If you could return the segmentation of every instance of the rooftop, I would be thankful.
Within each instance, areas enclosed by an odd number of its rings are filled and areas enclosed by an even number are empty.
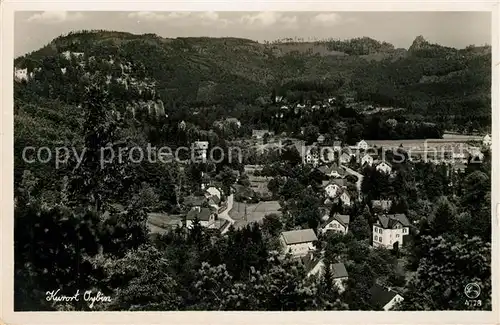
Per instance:
[[[301,230],[297,230],[282,232],[282,236],[285,241],[287,245],[293,244],[297,244],[316,241],[318,240],[316,235],[314,231],[311,229],[303,229]]]
[[[389,288],[385,288],[378,284],[376,284],[371,287],[370,292],[370,301],[372,305],[377,307],[382,308],[394,298],[394,297],[399,294],[395,291]]]
[[[202,208],[199,210],[195,208],[192,208],[188,213],[186,217],[187,220],[193,220],[197,217],[199,221],[209,221],[212,214],[210,208]]]
[[[342,225],[345,227],[347,227],[350,221],[350,216],[348,215],[341,215],[337,213],[336,213],[324,222],[321,227],[323,227],[327,225],[334,220],[336,220]]]
[[[396,224],[400,223],[405,227],[409,227],[410,223],[405,214],[399,214],[387,215],[383,214],[378,216],[378,220],[382,227],[386,229],[393,229],[393,228]]]

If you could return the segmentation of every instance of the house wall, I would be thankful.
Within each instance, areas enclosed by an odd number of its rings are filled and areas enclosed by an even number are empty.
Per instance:
[[[324,268],[325,266],[323,261],[319,261],[316,266],[308,272],[307,276],[318,275],[319,275]]]
[[[369,157],[371,158],[367,158],[363,157],[361,161],[361,165],[369,164],[367,165],[372,166],[373,162],[373,158]]]
[[[381,247],[379,246],[385,247],[388,249],[392,249],[395,242],[399,242],[399,246],[402,247],[403,243],[403,236],[409,233],[409,227],[404,227],[397,229],[383,229],[379,226],[375,225],[374,224],[372,232],[373,246],[376,247]],[[382,229],[382,234],[380,234],[379,229]],[[382,236],[382,242],[378,239]],[[378,236],[376,241],[375,236]],[[406,232],[403,230],[406,229]]]
[[[377,171],[383,172],[386,173],[390,173],[391,171],[391,167],[385,164],[381,164],[376,167]]]
[[[323,228],[322,232],[333,231],[340,232],[346,234],[347,232],[347,228],[345,227],[336,220],[333,220]]]
[[[208,228],[210,228],[214,225],[215,221],[215,219],[213,215],[212,215],[208,221],[204,221],[200,220],[199,222],[201,226]],[[193,224],[193,221],[191,220],[186,220],[186,226],[188,229],[192,228]]]
[[[301,243],[299,244],[287,245],[284,240],[285,239],[282,239],[282,243],[285,249],[285,253],[291,252],[290,253],[295,257],[301,257],[307,255],[307,254],[310,250],[314,250],[314,246],[313,246],[312,242]]]
[[[339,278],[333,279],[334,285],[339,289],[339,293],[341,293],[345,291],[346,281],[347,283],[348,277],[341,277],[343,278]]]
[[[392,300],[383,307],[384,310],[387,311],[391,310],[397,303],[404,300],[404,299],[401,295],[397,294]]]

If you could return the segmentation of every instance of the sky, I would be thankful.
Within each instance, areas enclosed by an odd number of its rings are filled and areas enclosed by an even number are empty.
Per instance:
[[[487,12],[273,12],[269,11],[259,12],[149,12],[50,11],[40,12],[18,11],[15,16],[15,57],[37,50],[55,38],[71,31],[97,29],[131,32],[135,34],[154,33],[160,36],[169,38],[182,37],[238,37],[261,41],[271,41],[287,37],[297,37],[305,40],[330,38],[345,39],[365,36],[394,44],[398,48],[408,48],[417,35],[422,35],[428,42],[459,48],[473,44],[478,45],[491,44],[491,14]]]

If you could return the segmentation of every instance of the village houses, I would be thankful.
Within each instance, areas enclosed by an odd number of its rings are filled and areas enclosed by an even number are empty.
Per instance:
[[[492,139],[490,135],[488,134],[486,134],[483,139],[483,141],[482,141],[484,146],[490,147],[492,144]]]
[[[363,166],[367,166],[365,165],[372,166],[374,162],[374,158],[371,155],[367,154],[363,156],[360,163],[362,167]]]
[[[384,247],[388,249],[392,249],[396,247],[401,247],[403,244],[403,237],[409,234],[409,230],[410,224],[407,218],[404,214],[400,214],[388,215],[383,214],[378,216],[378,220],[373,226],[373,247]]]
[[[369,146],[368,143],[364,140],[359,141],[356,145],[356,148],[359,150],[365,150],[365,151],[367,150]]]
[[[342,153],[339,158],[340,163],[343,164],[347,164],[351,161],[352,157],[352,156],[346,153]]]
[[[327,197],[332,199],[335,198],[340,195],[341,190],[344,185],[345,187],[345,183],[343,180],[339,179],[333,179],[335,180],[327,181],[323,181],[323,186]]]
[[[324,274],[326,266],[323,258],[314,257],[313,253],[309,253],[301,259],[302,264],[306,270],[307,277],[316,276],[321,276]],[[346,283],[348,279],[348,273],[343,263],[334,263],[330,264],[330,268],[332,281],[332,284],[337,287],[339,293],[345,292],[346,287]]]
[[[327,202],[332,202],[338,199],[341,201],[344,206],[351,206],[351,199],[349,194],[346,189],[347,189],[347,181],[344,179],[334,179],[330,181],[323,181],[322,185],[325,191],[325,194],[327,198]]]
[[[345,177],[346,173],[344,169],[340,167],[335,164],[334,164],[329,167],[325,165],[320,167],[319,170],[320,171],[327,176],[331,178],[341,178]]]
[[[306,255],[310,252],[316,249],[313,243],[318,240],[318,239],[315,233],[312,229],[303,229],[301,230],[294,230],[290,231],[282,232],[280,237],[280,241],[284,249],[285,254],[290,253],[295,257],[301,257]]]
[[[386,161],[382,161],[376,165],[376,170],[382,173],[389,174],[392,172],[392,168],[391,164],[387,163]]]
[[[330,217],[327,215],[323,217],[323,221],[320,227],[320,231],[321,233],[325,233],[329,231],[337,232],[343,234],[347,234],[350,220],[350,216],[348,215],[343,215],[336,213],[334,215]]]
[[[370,302],[373,307],[387,311],[393,309],[396,304],[403,301],[404,299],[399,293],[395,291],[390,288],[386,288],[378,284],[374,284],[370,289]]]
[[[211,228],[215,227],[216,214],[209,208],[205,208],[198,206],[193,206],[186,216],[185,227],[189,229],[193,227],[194,220],[198,219],[200,225],[206,228]]]

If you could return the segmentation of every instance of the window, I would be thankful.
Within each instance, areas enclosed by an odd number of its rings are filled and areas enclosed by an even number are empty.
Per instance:
[[[379,237],[379,242],[382,242],[382,237]]]
[[[382,233],[382,229],[380,227],[379,232],[381,235]]]
[[[376,241],[378,240],[378,236],[376,234],[374,237],[375,242]]]
[[[403,231],[403,233],[407,233],[408,232],[408,228],[404,228]]]
[[[398,234],[396,234],[396,238],[399,238],[401,236]]]

